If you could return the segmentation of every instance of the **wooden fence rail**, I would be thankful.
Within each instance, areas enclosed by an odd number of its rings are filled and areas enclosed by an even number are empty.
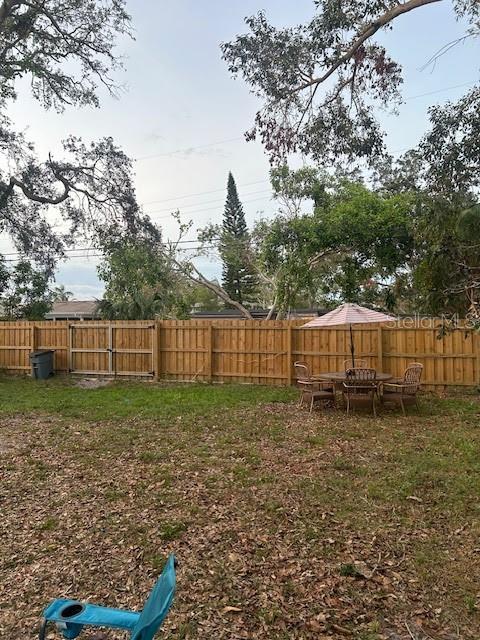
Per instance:
[[[24,373],[30,370],[29,355],[34,350],[51,349],[55,351],[54,367],[58,372],[115,376],[138,376],[181,381],[230,382],[275,385],[290,385],[294,379],[293,363],[297,360],[306,361],[314,372],[342,370],[349,355],[349,330],[346,326],[323,329],[301,329],[302,321],[251,321],[205,320],[174,321],[54,322],[0,322],[0,369],[15,373]],[[427,388],[441,388],[451,386],[477,386],[480,382],[480,333],[459,328],[439,338],[439,320],[383,325],[355,325],[354,338],[357,356],[366,360],[370,366],[400,377],[411,360],[424,364],[424,383]]]

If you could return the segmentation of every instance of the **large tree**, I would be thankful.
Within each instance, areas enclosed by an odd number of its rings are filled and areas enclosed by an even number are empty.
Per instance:
[[[290,152],[299,151],[322,163],[343,159],[374,158],[384,150],[383,133],[375,116],[375,107],[393,108],[401,102],[402,68],[375,37],[393,28],[397,20],[407,13],[432,10],[426,6],[441,2],[451,4],[458,17],[466,20],[468,26],[464,38],[477,37],[480,32],[480,3],[475,0],[370,0],[315,0],[316,13],[308,23],[292,28],[275,28],[262,12],[245,20],[250,31],[222,45],[223,56],[233,74],[242,76],[263,103],[248,138],[260,137],[273,161],[285,158]],[[474,90],[466,95],[471,115],[480,110],[480,95]],[[461,106],[449,122],[451,142],[461,114]]]
[[[0,294],[1,316],[7,320],[25,319],[30,320],[42,320],[50,309],[55,296],[49,286],[49,278],[42,269],[38,269],[30,262],[26,260],[21,260],[8,270],[3,259],[0,263]]]
[[[232,299],[243,305],[253,302],[256,285],[256,278],[249,260],[249,235],[242,204],[239,198],[235,181],[233,175],[229,171],[227,186],[227,196],[224,210],[220,246],[220,255],[223,263],[222,278],[222,286]]]
[[[105,294],[99,306],[100,315],[107,319],[147,319],[173,317],[186,317],[190,309],[189,291],[184,278],[176,272],[166,244],[163,243],[160,229],[152,224],[145,223],[144,228],[133,236],[127,232],[122,232],[113,225],[102,234],[101,246],[103,257],[98,268],[99,277],[105,284]]]
[[[26,80],[33,96],[45,108],[60,112],[67,107],[99,106],[97,87],[101,86],[115,94],[116,86],[110,74],[121,65],[115,47],[117,38],[130,32],[130,18],[125,9],[124,0],[2,0],[0,6],[0,230],[8,234],[21,254],[32,259],[51,277],[57,258],[62,255],[65,246],[79,232],[93,236],[111,221],[135,234],[139,224],[138,208],[133,188],[130,161],[110,138],[87,144],[72,136],[63,142],[64,155],[60,157],[50,154],[44,159],[38,159],[33,145],[22,133],[17,131],[7,113],[10,104],[17,99],[17,83]],[[59,231],[51,225],[51,211],[63,220],[63,231]]]
[[[270,280],[274,306],[280,314],[297,305],[300,300],[307,300],[311,303],[334,304],[339,301],[362,302],[389,309],[398,308],[400,301],[399,289],[413,252],[413,240],[410,225],[413,201],[410,194],[386,194],[376,193],[361,184],[343,180],[329,179],[324,176],[311,185],[312,189],[309,200],[313,201],[311,213],[297,213],[293,216],[281,214],[272,221],[263,221],[257,225],[254,235],[258,252],[260,269],[266,279]],[[286,201],[292,192],[295,198],[299,191],[299,184],[295,177],[306,173],[303,169],[299,172],[289,172],[290,176],[279,185]]]

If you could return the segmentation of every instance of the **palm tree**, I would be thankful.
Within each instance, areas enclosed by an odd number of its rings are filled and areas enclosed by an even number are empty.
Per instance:
[[[67,302],[73,295],[74,294],[70,291],[66,290],[65,286],[62,284],[63,285],[59,285],[54,289],[53,294],[54,294],[53,301],[56,302]]]

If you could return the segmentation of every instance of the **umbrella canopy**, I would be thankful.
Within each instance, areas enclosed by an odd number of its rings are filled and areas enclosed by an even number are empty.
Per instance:
[[[317,328],[342,325],[349,325],[350,329],[350,350],[352,358],[352,366],[355,367],[355,347],[352,328],[352,324],[373,323],[378,323],[394,321],[395,318],[383,313],[374,311],[353,303],[345,303],[336,309],[324,315],[314,319],[302,326],[302,328]]]
[[[377,323],[393,321],[396,319],[386,314],[369,309],[353,303],[345,303],[325,315],[315,318],[301,327],[305,328],[324,327],[342,325],[347,325],[363,323]]]

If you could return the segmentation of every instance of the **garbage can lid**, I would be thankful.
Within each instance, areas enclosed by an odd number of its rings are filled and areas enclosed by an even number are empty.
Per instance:
[[[38,356],[45,355],[49,354],[54,353],[54,350],[38,350],[40,351],[35,351],[30,353],[30,358],[36,357]]]

